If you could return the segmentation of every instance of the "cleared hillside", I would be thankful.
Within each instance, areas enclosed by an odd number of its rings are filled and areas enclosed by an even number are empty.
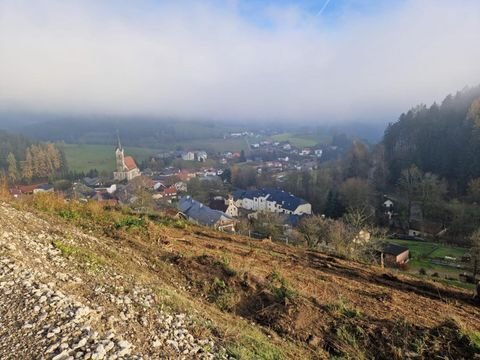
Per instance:
[[[470,359],[477,356],[480,327],[480,308],[473,303],[469,292],[435,283],[429,283],[395,273],[312,251],[220,233],[163,217],[146,220],[118,210],[105,211],[95,204],[66,204],[60,199],[46,199],[12,205],[0,204],[0,300],[4,305],[0,309],[0,358],[94,358],[263,358],[267,359],[380,358],[429,358]]]

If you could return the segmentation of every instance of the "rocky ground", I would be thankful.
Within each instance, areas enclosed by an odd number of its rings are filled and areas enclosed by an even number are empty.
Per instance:
[[[223,349],[210,337],[202,337],[195,319],[184,313],[168,312],[158,306],[154,289],[138,284],[126,274],[105,264],[99,265],[86,254],[79,253],[85,258],[81,267],[78,263],[78,254],[68,244],[100,241],[75,229],[52,225],[27,212],[18,211],[6,204],[0,204],[0,359],[154,359],[161,358],[202,359],[227,358]]]

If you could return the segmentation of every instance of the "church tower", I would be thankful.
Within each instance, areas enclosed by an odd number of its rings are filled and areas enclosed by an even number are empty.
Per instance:
[[[125,170],[124,167],[124,150],[121,145],[119,134],[118,130],[117,132],[117,140],[118,142],[117,147],[115,151],[116,159],[116,171],[119,172],[119,173],[124,171]]]
[[[129,181],[136,177],[142,175],[133,157],[124,155],[124,150],[121,144],[118,129],[117,131],[117,139],[118,143],[115,151],[116,163],[116,170],[113,174],[115,180],[120,181],[125,180]]]

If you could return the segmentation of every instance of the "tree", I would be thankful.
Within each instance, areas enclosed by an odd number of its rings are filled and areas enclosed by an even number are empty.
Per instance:
[[[470,180],[468,184],[468,195],[471,201],[474,202],[480,202],[480,178],[477,178]]]
[[[253,231],[266,238],[270,237],[276,239],[283,234],[283,218],[280,214],[267,212],[257,212],[257,218],[253,220]]]
[[[245,150],[244,152],[243,148],[240,153],[239,162],[242,162],[240,163],[246,162]]]
[[[470,236],[471,244],[471,248],[472,264],[472,268],[473,276],[475,277],[479,271],[480,265],[480,228],[473,232],[474,233]]]
[[[16,182],[18,178],[18,174],[17,163],[16,159],[13,153],[10,152],[7,157],[7,161],[8,165],[7,175],[9,180],[12,184]]]
[[[356,207],[358,208],[348,208],[347,211],[343,217],[343,221],[347,224],[351,226],[356,233],[364,229],[369,224],[371,219],[373,218],[374,214],[371,208],[367,206],[362,207],[364,208]]]
[[[25,160],[22,165],[22,176],[25,181],[30,182],[32,179],[34,175],[33,162],[33,158],[31,152],[31,151],[28,147],[26,150],[26,155]]]
[[[399,182],[399,188],[401,193],[407,201],[407,210],[408,218],[410,220],[412,203],[416,199],[418,192],[419,183],[421,182],[422,174],[420,170],[416,166],[412,166],[403,170]]]
[[[326,246],[330,242],[329,235],[329,230],[330,222],[333,221],[322,216],[314,215],[302,220],[299,225],[298,229],[303,236],[305,240],[308,247],[312,248],[316,248],[322,241]]]
[[[345,225],[342,221],[327,218],[320,216],[312,216],[302,220],[298,228],[299,231],[303,236],[308,247],[315,248],[322,244],[331,248],[340,254],[346,255],[350,254],[353,237],[353,233]]]
[[[369,171],[371,167],[371,160],[369,151],[365,144],[358,141],[355,141],[349,151],[345,157],[343,166],[344,170],[344,178],[359,177],[363,178],[367,178]]]
[[[471,104],[467,117],[468,119],[472,121],[477,128],[480,128],[480,98],[478,98]]]
[[[348,178],[340,187],[339,192],[341,201],[345,208],[358,209],[362,209],[370,205],[371,201],[371,190],[368,181],[360,178]]]

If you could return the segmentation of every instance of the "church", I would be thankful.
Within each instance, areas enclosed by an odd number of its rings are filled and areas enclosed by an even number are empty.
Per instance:
[[[121,145],[119,135],[118,137],[118,143],[117,147],[115,151],[116,161],[116,170],[113,174],[115,180],[120,181],[125,180],[129,181],[136,177],[141,175],[139,170],[133,157],[129,156],[124,156],[124,150]]]

